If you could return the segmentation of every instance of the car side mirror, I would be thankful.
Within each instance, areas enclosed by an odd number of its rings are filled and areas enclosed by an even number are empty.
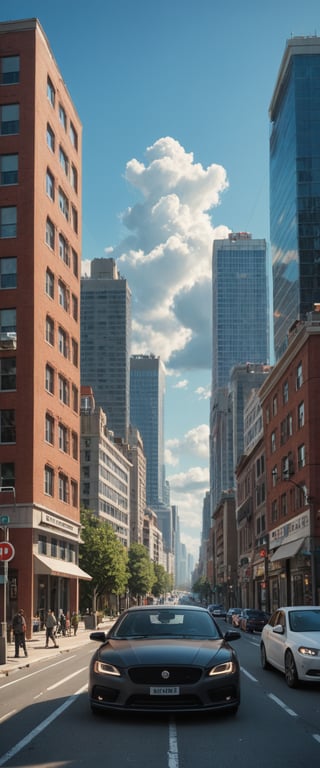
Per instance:
[[[236,630],[230,630],[225,633],[224,634],[224,639],[228,641],[232,641],[241,638],[241,633]]]
[[[106,633],[103,631],[97,631],[90,633],[90,639],[102,643],[104,643],[106,639]]]
[[[284,628],[281,624],[277,625],[273,628],[273,632],[277,634],[284,634]]]

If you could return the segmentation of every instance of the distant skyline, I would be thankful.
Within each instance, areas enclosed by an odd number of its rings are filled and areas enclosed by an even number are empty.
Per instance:
[[[161,0],[91,0],[90,5],[59,0],[52,5],[39,0],[1,0],[1,21],[38,16],[83,125],[83,270],[88,270],[89,260],[112,254],[132,290],[133,352],[159,354],[167,370],[165,408],[166,474],[171,486],[171,503],[178,506],[182,540],[197,559],[200,540],[203,498],[209,486],[209,404],[211,373],[211,263],[213,238],[226,236],[229,231],[246,231],[269,242],[269,106],[287,39],[292,36],[320,34],[320,8],[318,0],[270,0],[265,5],[252,0]]]

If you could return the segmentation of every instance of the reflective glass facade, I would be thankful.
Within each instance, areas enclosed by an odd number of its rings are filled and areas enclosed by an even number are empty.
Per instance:
[[[142,437],[147,464],[146,495],[147,505],[153,507],[164,501],[164,485],[165,479],[164,456],[164,403],[165,381],[164,369],[159,357],[143,355],[132,356],[130,363],[130,423],[139,430]]]
[[[305,319],[307,313],[311,311],[314,303],[320,301],[320,38],[292,38],[287,43],[270,107],[271,130],[270,139],[270,231],[272,255],[273,284],[274,334],[275,353],[278,360],[287,346],[287,335],[290,327],[298,319]]]

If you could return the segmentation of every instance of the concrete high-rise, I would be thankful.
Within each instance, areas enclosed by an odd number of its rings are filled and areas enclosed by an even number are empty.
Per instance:
[[[147,506],[154,508],[165,502],[166,495],[165,490],[164,443],[164,407],[165,377],[164,368],[160,358],[153,355],[132,355],[130,362],[130,421],[132,425],[138,428],[142,438],[147,464],[146,499]]]
[[[243,363],[268,363],[270,354],[269,349],[270,332],[269,327],[268,278],[266,241],[262,239],[253,239],[251,235],[245,232],[229,234],[229,238],[214,241],[212,268],[212,386],[210,416],[210,489],[212,513],[219,501],[222,491],[228,491],[234,487],[234,476],[232,418],[230,403],[229,386],[231,371],[234,366]]]
[[[293,37],[287,41],[269,109],[271,123],[270,144],[270,230],[273,277],[274,340],[276,360],[282,355],[287,345],[289,329],[296,320],[304,320],[313,307],[320,299],[320,37]]]
[[[15,548],[15,556],[10,563],[6,607],[7,619],[22,605],[26,613],[28,632],[32,629],[32,617],[38,612],[42,621],[48,609],[78,610],[78,578],[88,578],[77,565],[80,536],[80,514],[79,493],[80,407],[79,324],[81,241],[81,152],[82,126],[41,25],[34,19],[0,23],[0,371],[0,436],[1,512],[10,519],[10,538]]]
[[[130,354],[131,332],[131,294],[127,281],[119,274],[114,258],[98,258],[91,261],[91,276],[81,278],[81,386],[92,386],[97,404],[101,407],[107,416],[108,429],[113,431],[115,436],[127,442],[128,436],[130,401]]]

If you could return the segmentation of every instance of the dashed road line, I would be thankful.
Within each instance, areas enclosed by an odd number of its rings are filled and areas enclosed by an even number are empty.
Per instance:
[[[295,711],[291,709],[280,699],[270,692],[269,694],[267,694],[269,698],[273,701],[284,710],[288,714],[293,717],[298,717],[298,715]]]

